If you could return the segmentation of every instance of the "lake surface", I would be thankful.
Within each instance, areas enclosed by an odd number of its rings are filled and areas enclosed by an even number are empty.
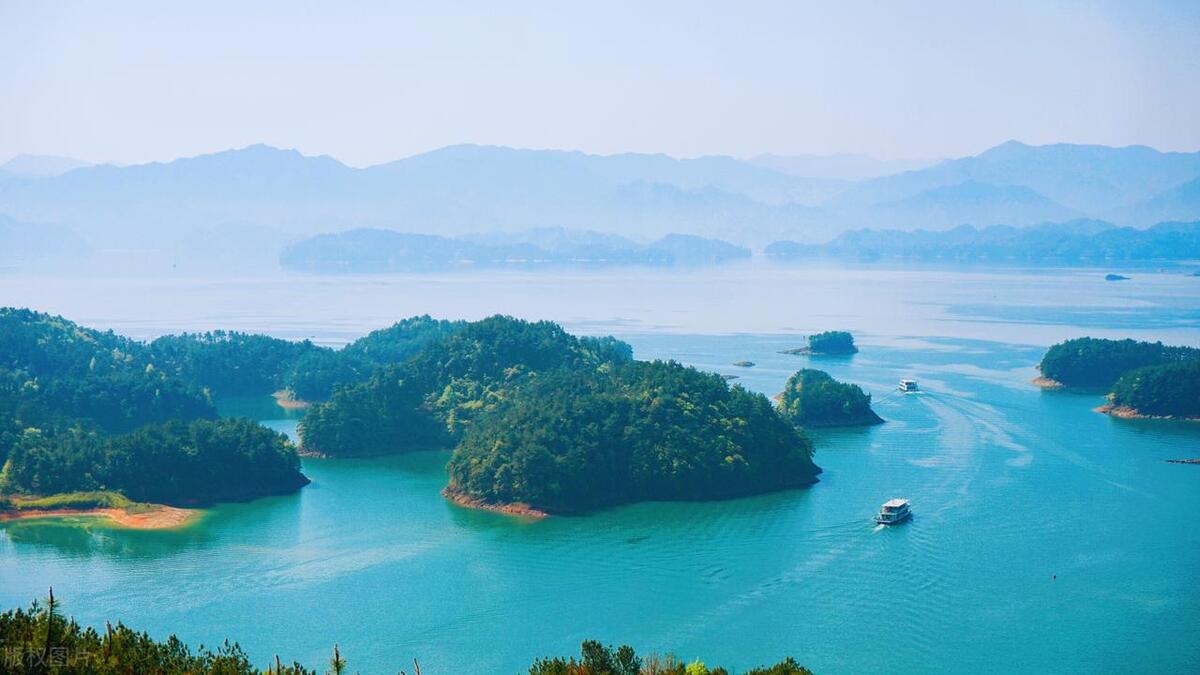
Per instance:
[[[574,653],[586,637],[745,668],[791,655],[820,673],[1197,672],[1200,666],[1200,466],[1167,464],[1164,459],[1200,456],[1200,423],[1118,421],[1092,412],[1100,397],[1040,391],[1028,383],[1046,344],[1087,333],[1200,344],[1200,279],[1148,272],[1118,285],[1101,281],[1103,271],[840,268],[749,268],[677,275],[649,273],[362,278],[276,277],[236,280],[96,280],[0,278],[0,304],[26,305],[138,336],[215,327],[250,329],[337,344],[412,313],[471,318],[497,312],[560,320],[578,332],[615,334],[633,343],[637,358],[670,358],[740,378],[736,382],[771,396],[799,367],[814,366],[871,391],[884,426],[814,432],[822,481],[810,489],[714,503],[648,503],[535,522],[461,509],[441,499],[446,454],[428,453],[374,460],[304,460],[313,484],[294,495],[216,507],[198,525],[180,532],[132,532],[86,523],[19,523],[0,529],[0,607],[23,605],[53,585],[75,618],[94,625],[114,617],[161,637],[172,630],[193,645],[237,638],[261,664],[276,653],[322,667],[335,640],[355,671],[394,672],[418,656],[426,673],[518,673],[537,655]],[[779,354],[806,333],[827,328],[855,329],[862,352],[854,357],[819,359]],[[297,420],[262,400],[222,401],[224,413],[250,415],[292,432]],[[911,497],[916,518],[901,527],[878,529],[870,519],[883,500]],[[894,389],[900,377],[919,378],[923,392],[904,396]]]

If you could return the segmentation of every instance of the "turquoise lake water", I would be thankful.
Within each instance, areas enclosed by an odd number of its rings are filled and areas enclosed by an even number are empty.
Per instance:
[[[192,282],[166,288],[131,280],[75,288],[81,299],[22,280],[0,284],[0,304],[27,304],[135,335],[221,325],[341,342],[387,322],[415,311],[472,317],[477,307],[564,320],[577,331],[614,333],[634,344],[637,358],[670,358],[729,375],[750,389],[773,396],[798,367],[818,367],[867,389],[886,424],[869,429],[813,431],[822,481],[809,489],[714,503],[645,503],[535,523],[451,506],[440,497],[446,454],[429,453],[373,460],[304,460],[313,483],[295,495],[217,507],[198,525],[179,532],[132,532],[76,523],[19,523],[0,528],[0,607],[23,605],[52,585],[76,619],[94,625],[115,617],[161,637],[172,630],[193,645],[235,638],[263,665],[274,653],[322,667],[333,642],[362,673],[394,672],[419,657],[425,673],[518,673],[537,655],[574,653],[586,637],[744,668],[792,655],[819,673],[1200,672],[1200,466],[1168,464],[1166,458],[1200,457],[1200,423],[1119,421],[1093,412],[1099,396],[1040,391],[1029,383],[1046,343],[1074,335],[1128,335],[1195,344],[1200,340],[1200,279],[1150,274],[1128,286],[1101,283],[1081,272],[986,273],[907,271],[845,276],[811,291],[790,284],[810,272],[759,273],[667,292],[659,285],[631,295],[636,280],[579,280],[531,300],[537,278],[515,277],[468,298],[457,280],[257,281],[206,289]],[[855,357],[820,359],[779,354],[807,330],[854,327],[863,351]],[[296,423],[267,401],[224,401],[224,412],[255,416],[286,432]],[[916,517],[901,527],[879,528],[870,519],[883,500],[910,497]],[[292,293],[305,293],[311,309],[290,322],[281,318]],[[902,376],[919,378],[923,392],[904,396],[894,389]],[[765,301],[772,300],[774,312],[741,322]],[[841,304],[827,300],[828,288],[842,289]]]

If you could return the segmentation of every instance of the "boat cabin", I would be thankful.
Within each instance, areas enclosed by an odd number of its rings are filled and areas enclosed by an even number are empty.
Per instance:
[[[901,379],[899,385],[900,392],[915,392],[919,390],[917,381],[912,379]]]
[[[912,515],[909,507],[910,503],[908,499],[903,499],[897,498],[884,503],[875,519],[878,524],[887,525],[899,523],[907,519]]]

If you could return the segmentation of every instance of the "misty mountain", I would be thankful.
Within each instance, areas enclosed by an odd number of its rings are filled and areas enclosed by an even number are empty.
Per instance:
[[[770,169],[794,176],[829,179],[844,184],[848,182],[890,175],[926,168],[935,164],[937,160],[881,160],[865,155],[843,153],[830,155],[777,155],[768,153],[751,157],[745,160],[749,164]]]
[[[927,262],[998,262],[1076,264],[1097,264],[1111,261],[1134,262],[1200,260],[1200,222],[1164,222],[1144,230],[1117,226],[1104,221],[1080,219],[1061,223],[1044,223],[1028,227],[994,226],[981,228],[965,225],[944,231],[856,230],[846,232],[827,244],[816,245],[785,241],[773,242],[765,251],[767,257],[778,262],[824,258],[867,261],[894,260],[911,260]]]
[[[92,166],[89,162],[68,157],[45,155],[19,154],[0,166],[0,177],[7,176],[32,177],[47,177],[60,175],[74,169]]]
[[[980,222],[982,214],[987,214],[984,223],[997,223],[1018,226],[1061,221],[1081,216],[1080,212],[1057,203],[1027,187],[1012,185],[999,186],[973,181],[966,181],[960,184],[937,187],[897,201],[879,204],[864,212],[864,217],[878,227],[939,229]]]
[[[1076,212],[1098,215],[1147,199],[1200,175],[1200,153],[1164,153],[1145,146],[1114,147],[1066,144],[1031,146],[1015,141],[1009,141],[975,156],[945,161],[931,167],[856,183],[832,201],[828,206],[861,207],[899,201],[936,188],[972,182],[1004,186],[1024,186]],[[989,224],[977,219],[966,221],[979,225]]]
[[[1200,176],[1119,211],[1114,214],[1123,221],[1138,225],[1171,220],[1187,220],[1200,219]]]
[[[0,180],[0,211],[19,221],[52,224],[77,234],[89,248],[99,252],[121,251],[121,267],[138,265],[137,256],[166,265],[187,262],[247,268],[275,262],[283,245],[323,233],[356,229],[389,230],[454,238],[479,232],[516,233],[548,228],[595,232],[645,242],[679,231],[756,247],[779,240],[819,244],[852,227],[941,229],[961,225],[1023,225],[1085,217],[1106,217],[1121,225],[1196,218],[1194,181],[1200,174],[1200,153],[1161,153],[1146,147],[1114,148],[1078,145],[1030,146],[1011,141],[983,153],[893,175],[856,181],[798,176],[808,158],[761,157],[748,162],[726,157],[678,159],[659,154],[592,155],[579,152],[457,145],[366,168],[349,167],[335,159],[260,145],[165,162],[122,167],[107,165],[77,168],[55,176],[6,176]],[[827,176],[843,161],[842,171],[883,170],[880,165],[845,157],[823,159]],[[621,249],[611,242],[592,245]]]
[[[87,253],[91,251],[84,241],[68,228],[57,225],[20,222],[8,216],[0,214],[0,267],[10,267],[26,269],[49,260],[73,258]]]
[[[601,267],[619,265],[636,265],[662,267],[678,265],[711,265],[751,257],[751,251],[722,241],[688,235],[670,234],[650,244],[642,245],[627,239],[582,232],[579,237],[567,231],[529,230],[530,239],[546,242],[545,248],[519,235],[473,235],[469,238],[453,238],[376,229],[356,229],[344,232],[318,235],[284,247],[279,262],[285,268],[306,272],[347,274],[503,268],[533,269],[551,267]]]

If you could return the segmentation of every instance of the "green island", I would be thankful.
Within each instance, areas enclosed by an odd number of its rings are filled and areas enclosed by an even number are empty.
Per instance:
[[[812,369],[802,369],[790,377],[783,392],[778,396],[778,403],[781,413],[795,424],[806,427],[867,426],[884,422],[871,408],[871,396],[863,391],[858,385],[839,382],[823,371]]]
[[[320,671],[276,656],[265,668],[256,667],[238,643],[227,640],[215,649],[200,647],[194,650],[173,634],[161,641],[120,623],[106,623],[103,631],[83,626],[62,613],[61,601],[51,592],[46,600],[33,602],[29,607],[0,611],[0,645],[6,646],[0,672],[45,675],[125,675],[137,673],[156,673],[160,675],[319,675],[349,675],[352,661],[334,644],[326,669]],[[626,644],[616,648],[591,640],[583,641],[579,658],[547,657],[534,660],[528,671],[530,675],[729,675],[729,669],[708,666],[698,659],[687,663],[671,654],[640,656]],[[811,671],[789,657],[775,664],[743,671],[743,675],[812,675]],[[413,675],[422,673],[419,660],[413,658]],[[435,664],[425,664],[426,672],[440,673]],[[408,671],[397,668],[402,675]]]
[[[26,310],[0,309],[0,498],[3,519],[63,514],[93,513],[136,528],[180,525],[180,510],[158,505],[191,506],[291,492],[309,482],[300,471],[298,455],[285,436],[245,419],[218,419],[210,395],[199,383],[171,374],[176,366],[157,357],[151,346],[113,334],[84,328],[64,319]]]
[[[1106,391],[1108,402],[1096,410],[1120,417],[1131,418],[1200,418],[1200,349],[1131,340],[1114,340],[1085,337],[1066,341],[1052,346],[1046,353],[1039,366],[1041,376],[1033,381],[1044,388],[1065,388],[1089,391]]]
[[[805,346],[781,351],[782,354],[797,355],[809,354],[814,355],[851,355],[858,352],[851,333],[844,331],[826,331],[808,336]]]
[[[428,449],[449,449],[447,497],[463,505],[529,515],[576,512],[636,501],[720,499],[812,485],[819,473],[808,437],[763,396],[729,384],[724,377],[667,361],[635,362],[629,345],[613,338],[575,337],[552,322],[531,322],[500,316],[469,323],[415,317],[373,333],[339,350],[264,336],[222,331],[168,336],[144,343],[29,310],[1,309],[0,324],[0,509],[4,519],[89,513],[135,527],[168,527],[185,520],[179,508],[293,492],[309,482],[300,470],[299,449],[283,435],[246,419],[218,418],[214,402],[218,396],[275,394],[281,405],[306,404],[299,428],[304,452],[331,457],[372,456]]]
[[[446,496],[463,505],[531,515],[580,511],[634,501],[718,499],[811,485],[820,471],[812,461],[812,445],[800,430],[777,413],[765,397],[728,384],[724,378],[670,362],[633,360],[630,346],[612,338],[574,337],[555,324],[497,316],[472,323],[427,347],[407,362],[379,370],[367,381],[338,389],[328,401],[310,407],[300,425],[305,450],[329,456],[379,455],[434,448],[452,448]]]

